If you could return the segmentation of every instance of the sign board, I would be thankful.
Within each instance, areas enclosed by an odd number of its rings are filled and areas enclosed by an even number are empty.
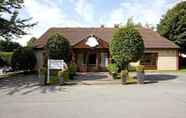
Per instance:
[[[52,69],[57,69],[61,70],[59,69],[63,70],[65,66],[65,64],[64,60],[60,60],[48,59],[48,77],[47,78],[49,82],[50,72],[49,70]]]
[[[51,69],[64,69],[64,60],[57,60],[49,59],[48,62],[48,68]]]

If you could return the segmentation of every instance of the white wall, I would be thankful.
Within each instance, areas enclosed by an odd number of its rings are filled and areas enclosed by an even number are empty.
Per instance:
[[[177,50],[175,49],[147,49],[146,48],[145,53],[149,52],[147,53],[158,53],[157,68],[159,70],[175,70],[179,69],[177,67],[178,60],[177,59]],[[44,50],[39,50],[35,51],[37,59],[37,61],[36,70],[37,70],[42,67],[44,63],[43,60],[44,60],[43,57]],[[139,62],[135,63],[131,63],[132,66],[135,66],[139,64]]]
[[[35,70],[37,70],[41,68],[42,68],[43,64],[44,64],[43,59],[44,61],[43,56],[44,50],[35,50],[36,57],[37,61],[37,63],[35,67]]]
[[[175,70],[179,69],[177,67],[178,60],[177,59],[177,50],[175,49],[146,49],[145,52],[151,52],[158,53],[157,68],[159,70]]]

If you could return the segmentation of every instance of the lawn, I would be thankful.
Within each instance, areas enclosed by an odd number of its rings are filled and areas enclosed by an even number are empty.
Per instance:
[[[186,72],[186,68],[184,68],[182,69],[178,70],[181,72]]]
[[[0,80],[2,78],[6,78],[14,76],[18,74],[23,73],[23,71],[19,71],[15,72],[9,72],[5,74],[1,75],[0,76]]]

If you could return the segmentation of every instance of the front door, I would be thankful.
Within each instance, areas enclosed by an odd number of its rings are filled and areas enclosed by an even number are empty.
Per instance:
[[[88,56],[87,64],[89,73],[91,71],[92,72],[93,71],[97,71],[96,60],[97,58],[97,54],[95,53],[90,54],[86,55]]]

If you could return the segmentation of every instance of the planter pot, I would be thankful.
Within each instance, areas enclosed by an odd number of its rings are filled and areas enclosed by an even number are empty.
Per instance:
[[[46,85],[45,80],[45,75],[41,75],[43,74],[39,75],[40,83],[40,85]]]
[[[128,75],[127,75],[125,76],[124,76],[120,79],[122,79],[122,84],[125,85],[126,84],[128,79]]]
[[[113,81],[115,79],[116,75],[116,73],[111,73]]]
[[[60,85],[64,85],[64,77],[63,76],[59,78],[59,81]]]
[[[59,83],[60,85],[64,85],[64,72],[63,71],[59,71],[58,73]]]
[[[144,72],[137,72],[137,79],[139,84],[144,84]]]

